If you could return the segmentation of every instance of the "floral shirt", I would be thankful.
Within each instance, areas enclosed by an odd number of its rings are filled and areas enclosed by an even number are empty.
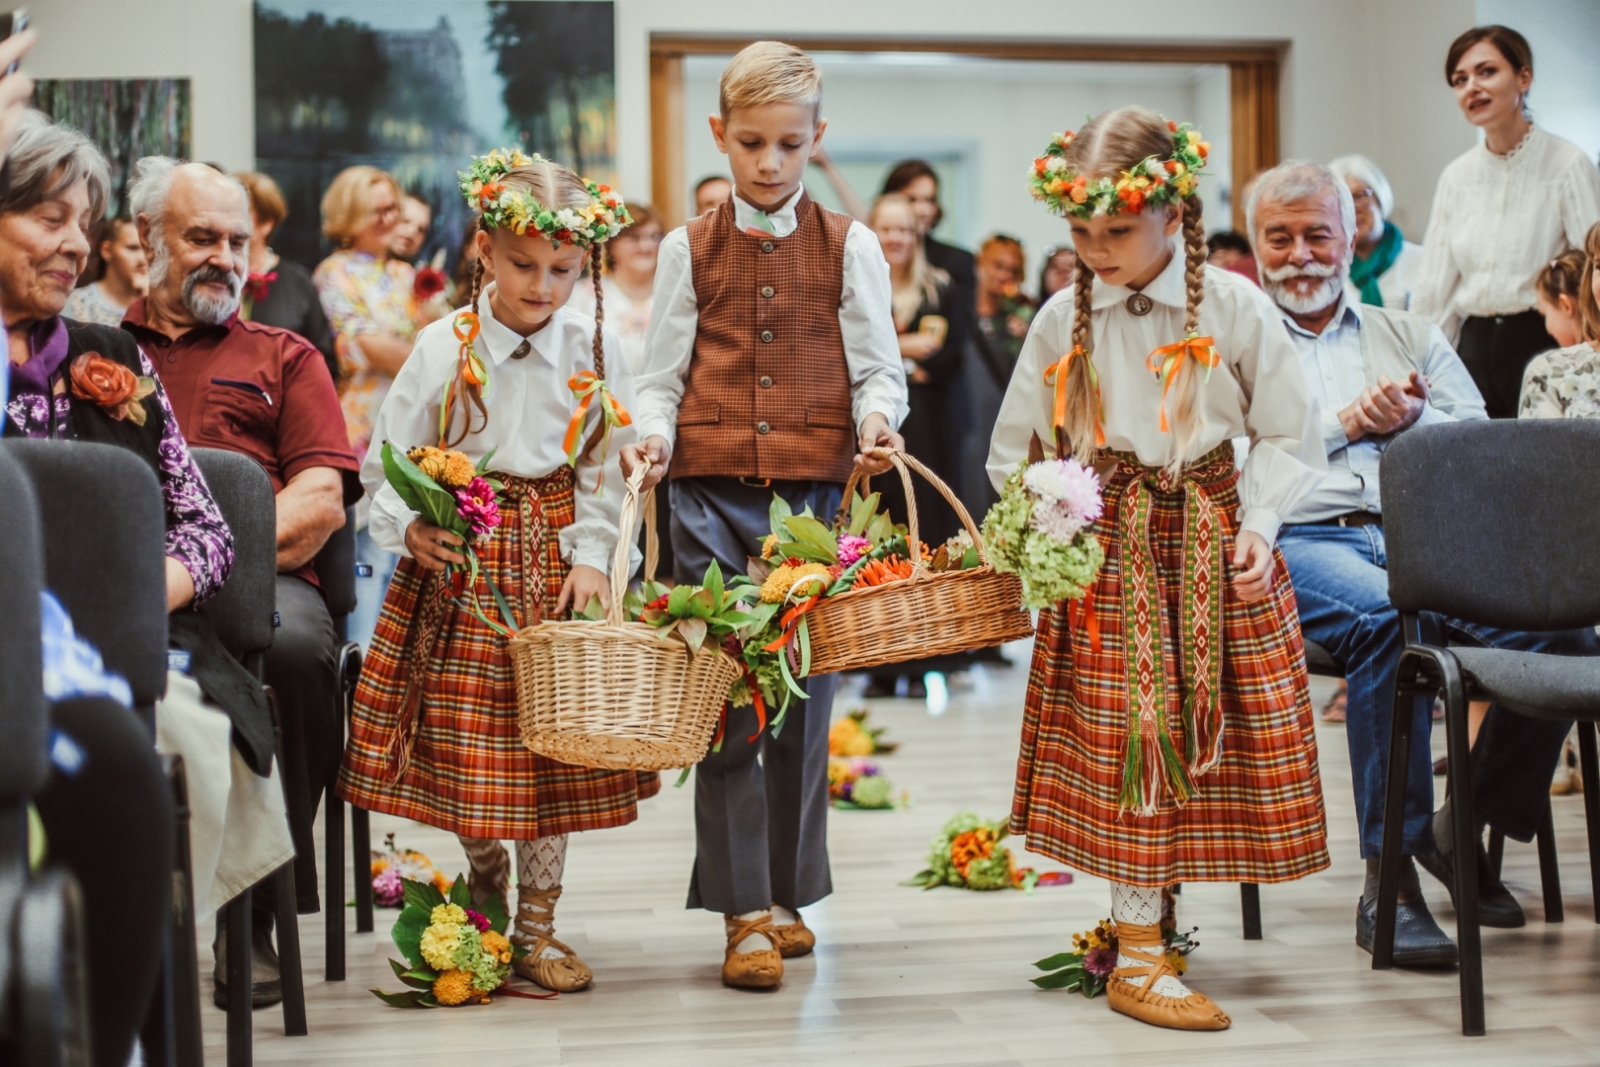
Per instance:
[[[1518,418],[1600,418],[1600,351],[1590,344],[1581,342],[1572,346],[1539,354],[1525,369]]]
[[[415,268],[397,259],[380,260],[367,253],[345,250],[334,252],[317,267],[312,277],[333,332],[340,368],[339,387],[350,443],[358,459],[366,454],[370,441],[373,423],[394,378],[370,366],[356,338],[365,334],[390,334],[410,342],[416,334],[418,315],[414,294]]]
[[[155,396],[164,417],[164,429],[159,445],[158,476],[164,500],[166,554],[182,563],[194,580],[197,604],[218,591],[231,570],[234,559],[232,534],[185,442],[167,396],[158,379]],[[51,396],[17,390],[10,397],[5,411],[13,433],[32,438],[65,438],[72,400],[65,392]],[[155,378],[154,368],[141,347],[139,374]],[[14,376],[11,384],[14,391],[21,384]]]

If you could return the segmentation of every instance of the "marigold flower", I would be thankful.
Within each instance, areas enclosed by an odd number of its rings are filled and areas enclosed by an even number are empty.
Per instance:
[[[765,560],[773,558],[776,552],[779,541],[777,534],[769,534],[763,540],[761,554],[761,558]]]
[[[512,963],[513,953],[511,942],[500,933],[490,930],[482,934],[481,943],[484,951],[503,964]]]
[[[461,926],[451,923],[435,923],[425,930],[420,940],[419,949],[424,959],[429,965],[438,969],[446,969],[451,966],[460,943]],[[436,913],[442,909],[436,908]]]
[[[439,481],[445,470],[447,462],[445,453],[440,449],[430,446],[421,446],[407,451],[407,457],[422,470],[424,474],[435,481]]]
[[[466,971],[450,969],[442,972],[433,985],[433,995],[440,1004],[447,1006],[457,1006],[476,997],[472,985],[472,975]]]
[[[828,566],[818,563],[807,563],[792,572],[790,585],[786,593],[796,598],[813,596],[824,592],[831,583],[833,576]]]
[[[442,472],[435,479],[447,487],[455,489],[464,488],[470,484],[476,475],[475,464],[464,454],[458,451],[443,452],[445,462]]]
[[[793,568],[785,564],[777,567],[770,573],[762,585],[759,596],[761,601],[767,603],[780,603],[784,599],[793,576]]]

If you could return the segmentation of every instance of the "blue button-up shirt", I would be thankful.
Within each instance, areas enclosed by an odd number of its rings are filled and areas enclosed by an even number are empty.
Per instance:
[[[1352,300],[1348,285],[1335,315],[1320,335],[1306,330],[1284,312],[1283,320],[1300,359],[1309,392],[1321,400],[1321,430],[1328,459],[1328,473],[1314,490],[1304,497],[1285,519],[1286,523],[1316,522],[1357,511],[1381,513],[1379,469],[1382,454],[1394,435],[1366,436],[1351,443],[1337,414],[1358,398],[1369,383],[1361,348],[1362,304]],[[1420,369],[1430,382],[1432,396],[1415,425],[1487,418],[1483,400],[1468,371],[1437,326],[1430,325],[1428,347]],[[1369,343],[1387,343],[1380,332],[1369,338]]]

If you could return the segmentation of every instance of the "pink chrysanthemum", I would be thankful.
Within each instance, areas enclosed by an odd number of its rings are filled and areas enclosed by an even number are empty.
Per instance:
[[[1045,461],[1031,465],[1024,474],[1024,484],[1028,490],[1042,500],[1058,505],[1065,514],[1085,525],[1101,517],[1103,506],[1098,476],[1074,459]]]
[[[494,490],[482,476],[472,479],[465,488],[456,490],[455,495],[458,502],[458,513],[469,525],[471,531],[475,536],[487,533],[500,524],[500,516]]]
[[[1117,951],[1109,947],[1091,948],[1086,954],[1083,961],[1083,965],[1086,972],[1095,977],[1103,979],[1109,978],[1117,964]]]
[[[871,550],[872,545],[868,538],[858,535],[846,533],[840,535],[838,539],[838,557],[839,563],[848,566],[856,562],[865,554]]]
[[[403,899],[404,894],[401,874],[397,867],[389,866],[374,878],[373,885],[374,903],[383,907],[397,906]]]

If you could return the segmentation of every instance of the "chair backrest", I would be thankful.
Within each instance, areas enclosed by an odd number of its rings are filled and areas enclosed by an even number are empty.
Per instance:
[[[315,571],[330,614],[336,620],[353,612],[357,603],[356,562],[356,524],[355,509],[349,506],[345,511],[345,525],[332,534],[314,559]]]
[[[47,780],[48,711],[42,688],[40,596],[44,564],[38,511],[31,483],[24,469],[4,449],[0,451],[0,525],[0,543],[6,547],[0,554],[0,799],[18,800],[36,793]]]
[[[38,509],[44,560],[44,584],[59,600],[73,620],[74,630],[98,649],[107,668],[128,680],[135,705],[150,706],[166,691],[167,639],[164,502],[154,470],[134,452],[108,444],[54,440],[6,439],[4,448],[28,474]]]
[[[230,652],[240,658],[272,647],[277,565],[275,497],[269,477],[257,461],[241,453],[207,448],[190,449],[233,535],[234,565],[222,589],[199,608]]]
[[[1402,612],[1432,611],[1482,624],[1521,630],[1560,630],[1600,623],[1600,426],[1600,419],[1476,421],[1415,428],[1399,435],[1384,453],[1380,471],[1391,603]]]

